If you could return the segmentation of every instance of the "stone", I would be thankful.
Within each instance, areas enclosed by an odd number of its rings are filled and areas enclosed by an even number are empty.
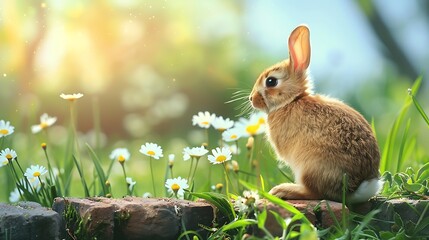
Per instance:
[[[126,197],[122,199],[114,199],[98,197],[85,199],[73,198],[56,198],[54,202],[53,209],[64,216],[68,213],[76,211],[78,218],[71,221],[65,220],[65,228],[73,237],[83,233],[86,238],[111,239],[177,239],[184,229],[198,232],[201,236],[206,237],[208,233],[202,226],[211,227],[215,218],[214,207],[205,202],[198,201],[194,202],[183,200],[164,198],[148,198]]]
[[[58,213],[37,203],[33,202],[19,202],[15,204],[0,203],[0,239],[44,239],[63,239],[63,236],[60,235],[61,217]]]
[[[324,200],[320,201],[316,200],[288,200],[287,202],[298,210],[305,215],[305,216],[313,225],[324,229],[334,225],[337,223],[341,223],[343,214],[348,216],[349,212],[347,207],[344,208],[344,214],[342,204],[337,202]],[[276,212],[284,219],[291,218],[294,216],[292,213],[285,209],[266,200],[263,199],[258,202],[258,207],[261,211],[265,207],[267,210]],[[271,213],[269,212],[266,220],[265,227],[273,236],[281,236],[283,232],[282,228]],[[256,229],[252,229],[255,231],[255,235],[262,236],[263,234],[260,230]]]

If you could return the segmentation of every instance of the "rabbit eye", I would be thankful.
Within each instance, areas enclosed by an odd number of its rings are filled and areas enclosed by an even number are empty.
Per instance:
[[[265,83],[266,87],[274,87],[278,85],[278,79],[274,77],[271,76],[269,77],[265,80]]]

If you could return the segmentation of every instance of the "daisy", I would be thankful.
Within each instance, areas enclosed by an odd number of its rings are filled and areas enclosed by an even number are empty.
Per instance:
[[[262,115],[258,114],[259,115],[253,114],[249,119],[241,118],[240,118],[238,123],[236,125],[237,128],[241,130],[242,135],[246,137],[258,135],[264,132],[265,130],[265,119]]]
[[[9,135],[13,133],[14,131],[14,127],[10,125],[10,122],[8,121],[0,120],[0,137],[8,136]]]
[[[222,133],[222,139],[226,142],[236,141],[240,138],[242,137],[242,133],[241,129],[240,129],[236,127],[228,129]]]
[[[21,196],[21,194],[23,194],[22,190],[20,190],[17,188],[15,188],[14,191],[11,192],[9,197],[9,201],[12,203],[17,202],[20,200]]]
[[[127,177],[126,180],[127,184],[129,188],[129,191],[132,192],[133,188],[136,183],[136,181],[133,181],[131,177]]]
[[[232,156],[232,154],[228,147],[223,147],[222,149],[218,147],[218,148],[212,150],[212,155],[208,155],[208,160],[213,164],[220,164],[225,162],[231,160]]]
[[[38,165],[31,165],[28,169],[27,167],[25,174],[24,174],[28,179],[33,178],[38,178],[43,175],[47,173],[47,171],[45,167]]]
[[[7,148],[0,152],[0,167],[6,166],[10,161],[12,161],[17,158],[17,155],[15,151],[11,149]]]
[[[175,155],[173,154],[169,154],[168,156],[169,162],[168,160],[168,165],[171,167],[174,165]]]
[[[203,112],[199,112],[198,115],[194,115],[192,119],[193,125],[198,125],[199,127],[208,129],[211,125],[215,118],[216,117],[215,114],[211,114],[207,111]]]
[[[222,132],[233,127],[234,123],[234,121],[233,121],[228,118],[225,119],[221,116],[217,116],[219,117],[215,117],[212,123],[212,126],[216,129]]]
[[[65,94],[63,93],[59,96],[62,98],[66,100],[73,101],[78,99],[84,96],[83,95],[82,93],[72,94]]]
[[[111,153],[109,157],[113,160],[117,160],[118,162],[122,164],[123,163],[126,161],[128,161],[130,157],[130,154],[127,148],[115,148]]]
[[[45,129],[50,126],[51,126],[56,122],[57,118],[55,117],[48,117],[50,116],[46,113],[45,113],[41,115],[40,120],[40,124],[36,125],[33,125],[31,128],[32,133],[34,134],[39,132],[44,129]]]
[[[161,157],[163,157],[162,150],[162,148],[156,144],[154,143],[147,143],[143,145],[141,145],[141,147],[140,152],[143,154],[158,160]]]
[[[184,194],[184,189],[190,188],[189,187],[189,186],[186,179],[182,179],[180,176],[177,178],[171,179],[167,179],[165,185],[165,186],[170,194],[174,194],[175,196],[179,198],[183,198]]]
[[[191,157],[195,158],[199,158],[204,155],[208,153],[208,150],[205,149],[204,146],[200,146],[202,147],[193,147],[192,149],[188,147],[184,148],[183,151],[183,159],[186,161],[190,159]]]

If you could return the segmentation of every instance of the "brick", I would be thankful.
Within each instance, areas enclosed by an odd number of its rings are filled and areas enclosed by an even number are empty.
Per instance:
[[[37,203],[33,202],[20,202],[16,204],[12,204],[0,203],[0,239],[58,239],[63,238],[60,234],[61,220],[61,216],[56,212]]]
[[[113,199],[97,197],[84,199],[72,198],[56,198],[52,209],[63,214],[67,206],[72,206],[82,219],[82,227],[87,238],[112,239],[176,239],[181,234],[183,226],[188,230],[194,230],[205,236],[207,233],[199,224],[210,227],[214,219],[214,209],[210,204],[198,201],[194,202],[182,200],[163,198],[158,199],[152,198],[146,198],[126,197],[122,199]],[[76,232],[78,226],[67,226],[72,234]]]

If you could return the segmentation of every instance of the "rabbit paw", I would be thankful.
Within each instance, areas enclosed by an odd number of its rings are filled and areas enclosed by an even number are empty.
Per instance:
[[[283,183],[272,188],[269,192],[270,194],[275,195],[275,196],[284,200],[300,200],[307,199],[305,200],[312,199],[319,199],[319,197],[315,194],[310,192],[305,186],[291,183]]]

